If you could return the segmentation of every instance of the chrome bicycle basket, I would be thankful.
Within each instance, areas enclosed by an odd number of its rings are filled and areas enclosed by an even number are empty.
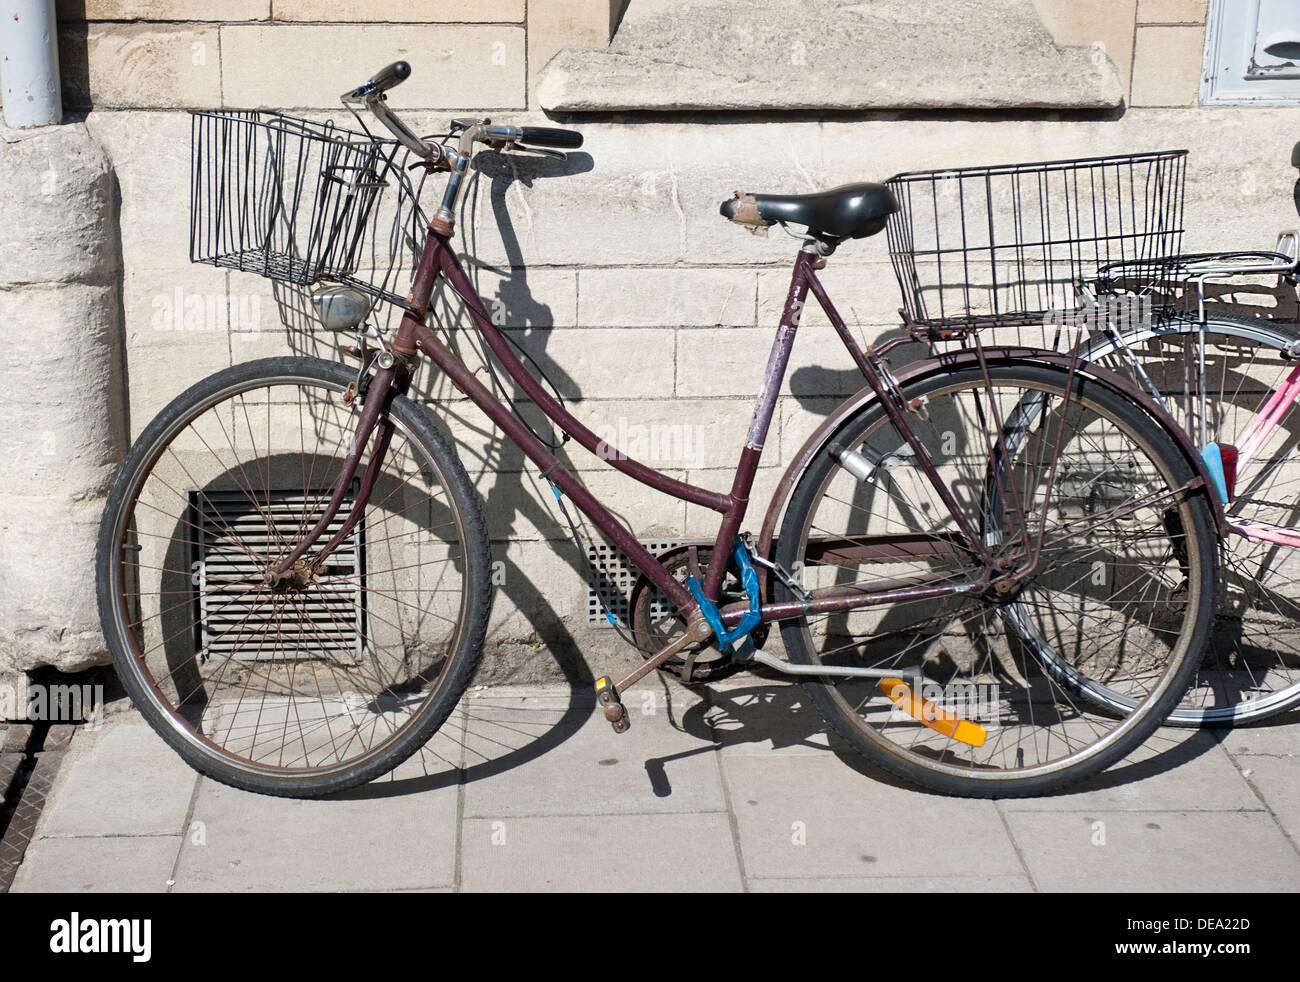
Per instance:
[[[190,261],[255,273],[276,280],[305,285],[324,279],[345,279],[357,270],[368,220],[375,210],[397,149],[397,143],[335,126],[269,111],[192,112]]]
[[[1076,284],[1093,279],[1100,267],[1122,261],[1136,278],[1159,272],[1161,258],[1178,253],[1182,236],[1186,150],[904,173],[888,180],[900,210],[889,218],[887,231],[891,260],[902,292],[904,316],[912,329],[920,328],[936,339],[983,327],[1043,324],[1056,313],[1077,308]]]

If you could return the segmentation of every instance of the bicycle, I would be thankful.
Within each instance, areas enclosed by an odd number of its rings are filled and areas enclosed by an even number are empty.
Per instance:
[[[1300,597],[1291,550],[1300,544],[1300,500],[1289,467],[1300,439],[1300,418],[1293,412],[1300,376],[1300,337],[1293,312],[1280,321],[1262,317],[1260,309],[1230,298],[1234,289],[1247,291],[1251,278],[1276,277],[1295,297],[1300,232],[1284,232],[1272,251],[1243,251],[1130,257],[1098,268],[1094,279],[1077,281],[1077,306],[1092,331],[1080,358],[1124,376],[1174,421],[1208,464],[1216,490],[1216,508],[1220,537],[1220,599],[1210,640],[1190,687],[1166,721],[1175,726],[1228,726],[1260,721],[1300,705]],[[1122,707],[1128,701],[1100,687],[1093,695]],[[1292,166],[1300,167],[1299,143],[1290,157]],[[1217,285],[1230,299],[1215,298],[1209,291]]]
[[[1207,281],[1266,274],[1295,275],[1294,246],[1290,252],[1186,256],[1162,270],[1161,285],[1196,286],[1198,311],[1161,327],[1125,331],[1095,340],[1083,356],[1126,371],[1153,396],[1160,386],[1153,376],[1169,378],[1170,359],[1181,363],[1176,390],[1158,393],[1164,406],[1202,452],[1212,471],[1221,512],[1220,600],[1208,647],[1188,691],[1167,721],[1182,726],[1230,726],[1265,720],[1300,705],[1300,595],[1295,586],[1293,548],[1300,545],[1299,500],[1290,471],[1300,421],[1293,413],[1299,335],[1293,326],[1226,311],[1209,312],[1201,294]]]
[[[386,92],[411,74],[400,61],[342,97],[360,130],[264,113],[194,113],[191,259],[316,287],[312,300],[324,325],[355,330],[359,368],[304,358],[264,359],[223,370],[183,392],[146,427],[127,456],[105,508],[97,552],[100,615],[118,673],[142,715],[189,764],[218,781],[267,794],[312,797],[375,779],[417,751],[451,714],[481,655],[491,596],[487,534],[479,503],[457,453],[407,390],[423,356],[490,417],[551,484],[638,568],[679,619],[673,637],[638,638],[643,660],[620,678],[596,680],[596,701],[617,733],[630,727],[622,695],[650,671],[712,651],[743,666],[765,665],[802,680],[812,703],[847,743],[890,771],[944,793],[1006,796],[1042,793],[1110,766],[1144,741],[1183,693],[1208,630],[1216,587],[1214,530],[1205,469],[1141,399],[1076,357],[982,347],[889,371],[887,346],[859,347],[816,275],[839,245],[880,232],[899,205],[886,185],[865,183],[805,196],[739,194],[722,204],[722,215],[753,231],[779,225],[802,241],[749,431],[729,493],[686,484],[606,446],[532,375],[488,313],[452,247],[460,191],[477,149],[558,156],[583,144],[575,131],[458,119],[447,134],[418,137],[388,108]],[[647,487],[718,513],[720,527],[708,557],[684,568],[650,554],[427,324],[431,295],[441,281],[465,307],[477,335],[520,390],[576,443]],[[789,467],[756,542],[740,530],[804,303],[811,294],[826,313],[867,385],[821,427]],[[425,221],[412,170],[449,175],[439,207],[426,224],[409,294],[402,298],[355,275],[362,230],[390,179]],[[1078,459],[1100,456],[1128,476],[1098,511],[1079,482],[1059,479]],[[364,322],[374,301],[395,305],[402,319],[390,338]],[[1132,702],[1099,711],[1082,695],[1099,684]],[[754,635],[779,622],[786,658],[760,650]],[[367,109],[393,137],[374,136],[357,108]],[[1029,392],[1037,402],[1033,417],[1014,414]]]

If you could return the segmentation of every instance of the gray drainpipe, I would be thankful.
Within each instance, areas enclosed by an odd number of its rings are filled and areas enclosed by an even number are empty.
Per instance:
[[[54,0],[0,0],[0,82],[3,86],[3,107],[5,121],[12,129],[62,123],[62,107]]]

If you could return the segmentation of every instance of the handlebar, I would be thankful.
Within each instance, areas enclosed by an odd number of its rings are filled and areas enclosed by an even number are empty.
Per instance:
[[[532,127],[487,126],[484,131],[485,138],[491,141],[499,141],[562,149],[577,149],[583,146],[583,136],[580,132],[553,127]]]
[[[397,61],[383,68],[365,83],[343,94],[341,98],[344,104],[363,103],[383,126],[406,148],[421,158],[420,163],[429,170],[447,170],[450,174],[441,205],[430,223],[430,228],[439,234],[451,236],[454,226],[454,213],[463,177],[468,169],[474,143],[483,143],[495,149],[519,149],[564,159],[563,150],[580,148],[583,144],[583,135],[575,131],[551,127],[493,125],[490,120],[460,119],[453,121],[451,135],[459,134],[459,145],[456,151],[440,143],[430,143],[416,135],[387,105],[386,92],[410,77],[411,67],[406,61]]]
[[[407,127],[386,104],[385,93],[411,76],[411,65],[404,61],[397,61],[381,69],[366,82],[340,96],[344,103],[360,102],[365,104],[382,124],[405,146],[428,163],[433,164],[443,159],[444,155],[440,149],[429,145]],[[531,147],[565,149],[577,149],[583,145],[583,135],[575,131],[552,127],[491,125],[490,121],[458,120],[461,125],[461,155],[468,154],[474,142],[506,146],[519,144],[523,150]],[[551,152],[552,156],[562,157],[563,154]]]
[[[378,97],[408,79],[411,73],[411,66],[406,61],[397,61],[386,66],[372,76],[370,80],[344,94],[341,98],[344,102],[359,101],[372,97]]]

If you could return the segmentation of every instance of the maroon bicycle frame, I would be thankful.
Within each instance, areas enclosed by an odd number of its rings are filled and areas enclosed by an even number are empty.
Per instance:
[[[730,492],[725,494],[679,481],[638,461],[605,442],[561,405],[525,367],[489,315],[446,236],[430,229],[414,278],[404,314],[389,349],[397,356],[392,367],[376,369],[370,392],[404,391],[420,353],[427,355],[533,462],[686,616],[694,614],[700,604],[485,385],[425,323],[433,291],[441,275],[465,303],[475,327],[508,374],[561,430],[616,469],[656,491],[716,511],[722,516],[712,555],[729,555],[740,531],[804,305],[810,291],[825,312],[869,385],[873,388],[955,520],[964,543],[932,538],[898,546],[916,553],[964,548],[984,563],[984,572],[970,582],[904,586],[894,589],[828,588],[806,599],[761,605],[763,622],[814,613],[827,613],[898,601],[939,597],[988,585],[992,561],[986,546],[968,521],[905,419],[905,410],[885,396],[887,385],[870,357],[856,344],[815,273],[825,262],[812,241],[798,253],[780,323],[768,359],[746,443],[741,452]],[[276,569],[282,575],[307,551],[333,518],[373,430],[374,447],[347,525],[321,551],[326,555],[361,516],[390,434],[382,409],[387,400],[368,398],[339,484],[321,522]],[[709,564],[702,589],[709,601],[718,602],[727,563],[715,562]],[[735,626],[749,607],[738,603],[719,612],[724,625]]]

